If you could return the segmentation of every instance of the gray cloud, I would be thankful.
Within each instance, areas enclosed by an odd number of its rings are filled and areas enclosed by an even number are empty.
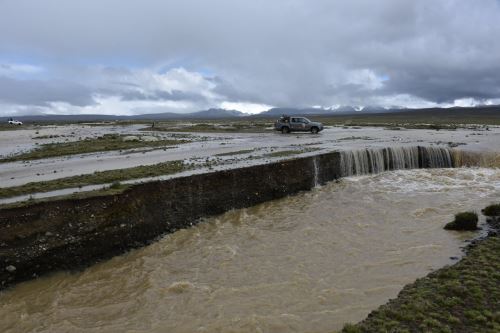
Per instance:
[[[137,101],[138,100],[146,101],[150,100],[179,101],[204,101],[207,99],[198,94],[192,93],[188,93],[181,91],[172,91],[172,92],[156,90],[146,94],[140,91],[136,91],[122,92],[121,96],[123,100]]]
[[[47,81],[33,80],[19,80],[7,77],[0,77],[0,102],[15,104],[37,106],[46,106],[53,102],[63,101],[76,106],[94,105],[94,101],[91,95],[92,91],[86,87],[73,82],[54,80]]]
[[[0,1],[0,54],[24,56],[49,69],[53,76],[42,81],[11,81],[11,87],[1,93],[0,98],[18,104],[41,104],[55,98],[73,105],[91,105],[93,94],[118,96],[126,101],[188,101],[194,107],[210,106],[225,101],[260,103],[280,106],[393,103],[399,94],[432,103],[453,103],[457,99],[471,98],[481,101],[500,98],[500,5],[498,0],[468,1],[467,0],[254,1],[215,0],[160,1],[161,0],[129,1],[110,0],[106,1],[89,0],[80,2],[45,0]],[[186,68],[190,73],[209,73],[199,84],[196,78],[185,75],[186,85],[178,83],[166,89],[162,80],[168,83],[170,78],[159,78],[150,73],[166,73],[173,68]],[[34,91],[49,91],[45,95]]]

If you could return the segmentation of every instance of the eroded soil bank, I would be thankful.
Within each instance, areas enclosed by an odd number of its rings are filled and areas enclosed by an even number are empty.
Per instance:
[[[327,154],[244,168],[222,171],[136,185],[119,194],[98,196],[81,199],[64,199],[25,205],[17,208],[0,208],[0,290],[16,282],[33,278],[55,270],[78,268],[124,252],[129,249],[139,247],[152,241],[159,236],[197,223],[199,218],[220,214],[229,210],[246,207],[310,189],[316,185],[339,177],[340,154],[335,152]]]

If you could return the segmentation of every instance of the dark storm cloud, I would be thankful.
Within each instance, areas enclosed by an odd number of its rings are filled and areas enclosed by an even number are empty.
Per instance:
[[[457,99],[471,97],[481,101],[498,98],[500,97],[500,76],[495,73],[485,73],[483,75],[472,73],[464,73],[460,75],[458,70],[456,73],[430,74],[429,75],[416,73],[411,73],[407,75],[403,72],[394,75],[383,90],[391,93],[394,92],[403,93],[410,92],[416,96],[439,103],[449,103]]]
[[[477,100],[498,99],[500,95],[500,3],[495,0],[470,1],[466,0],[379,0],[334,1],[326,0],[236,1],[232,0],[132,1],[109,0],[105,1],[89,0],[80,2],[55,0],[5,0],[0,3],[0,54],[33,56],[62,74],[62,79],[79,83],[98,93],[112,93],[126,100],[163,100],[217,103],[223,100],[294,106],[383,103],[385,98],[394,103],[394,96],[405,95],[428,102],[451,103],[457,99],[472,98]],[[162,89],[162,84],[142,89],[147,80],[133,73],[139,68],[161,71],[167,68],[184,68],[192,72],[207,70],[214,74],[205,79],[216,86],[198,91],[173,88]],[[83,73],[64,74],[68,68],[95,64],[108,66],[106,70]],[[11,92],[17,103],[28,103],[31,98]],[[71,90],[60,91],[63,100],[75,100]]]
[[[121,92],[113,91],[115,92],[110,91],[109,94],[119,94],[123,100],[127,101],[146,101],[150,100],[155,101],[183,101],[187,100],[190,101],[203,101],[207,99],[198,94],[180,91],[171,91],[173,92],[157,90],[146,93],[136,90],[130,90],[132,91]]]
[[[30,80],[18,80],[6,77],[0,77],[0,102],[8,104],[15,104],[37,106],[46,106],[51,102],[55,102],[62,101],[77,106],[85,106],[95,104],[91,95],[92,91],[85,87],[78,84],[66,81],[60,81],[54,80],[50,81]]]

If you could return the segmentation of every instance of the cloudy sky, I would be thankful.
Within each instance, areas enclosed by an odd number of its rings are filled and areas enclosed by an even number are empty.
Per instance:
[[[216,107],[255,113],[276,106],[296,107],[353,105],[357,106],[370,105],[415,107],[490,104],[500,104],[500,0],[494,0],[236,0],[91,0],[79,1],[57,0],[0,0],[0,116],[42,113],[132,114],[162,112],[190,112]]]

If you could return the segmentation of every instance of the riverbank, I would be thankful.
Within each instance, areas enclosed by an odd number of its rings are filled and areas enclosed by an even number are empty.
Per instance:
[[[58,270],[77,269],[150,243],[160,236],[198,223],[200,218],[220,214],[232,209],[242,208],[311,189],[318,184],[322,184],[340,177],[340,152],[325,154],[242,168],[149,182],[128,187],[119,193],[106,193],[102,195],[82,198],[69,197],[39,202],[28,202],[21,206],[0,208],[0,290],[19,282],[31,279]],[[429,159],[424,153],[423,163]]]
[[[155,181],[132,185],[119,192],[105,193],[101,195],[81,198],[67,197],[46,201],[29,200],[21,205],[0,207],[0,290],[19,282],[31,279],[54,271],[79,268],[147,244],[160,236],[198,223],[200,218],[220,214],[229,210],[252,206],[267,201],[309,190],[317,186],[341,177],[400,169],[425,168],[449,168],[455,166],[451,150],[443,148],[415,146],[329,153],[280,161],[278,162]],[[7,269],[10,265],[15,269]]]
[[[410,332],[452,332],[457,333],[476,332],[491,333],[500,331],[500,222],[490,219],[488,224],[491,229],[485,238],[471,242],[466,248],[466,255],[456,264],[442,268],[406,286],[395,299],[391,300],[386,304],[371,312],[366,319],[355,325],[346,325],[341,333]]]

